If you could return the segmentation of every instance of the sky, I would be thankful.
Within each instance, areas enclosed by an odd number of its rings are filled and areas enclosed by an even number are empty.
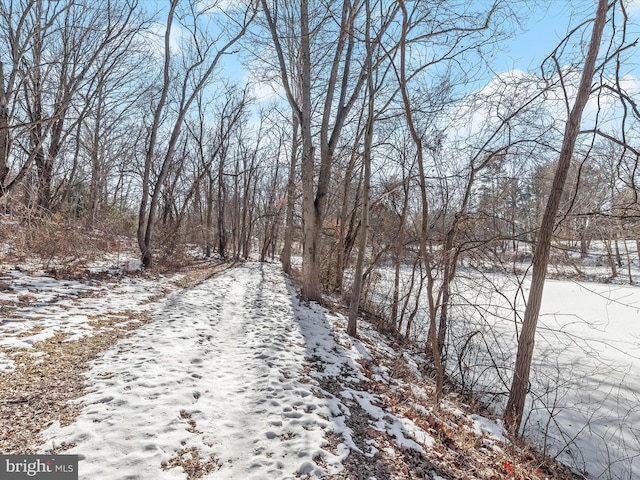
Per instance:
[[[595,12],[597,1],[587,2],[575,0],[563,0],[542,2],[547,5],[529,7],[529,13],[520,18],[522,27],[513,37],[506,41],[503,52],[497,54],[493,64],[495,73],[517,70],[529,72],[539,71],[540,65],[566,35],[570,29],[576,26],[585,19],[591,17]],[[627,0],[625,4],[629,18],[629,38],[636,38],[640,36],[640,0]]]
[[[546,56],[550,54],[564,36],[572,24],[576,24],[578,20],[574,17],[583,18],[579,13],[573,13],[574,9],[578,12],[584,10],[584,5],[576,7],[574,2],[562,1],[558,2],[548,2],[547,7],[532,8],[530,14],[520,18],[523,28],[507,41],[503,53],[498,56],[495,66],[497,72],[506,71],[515,69],[527,71],[537,68]]]
[[[500,51],[494,52],[489,71],[481,80],[481,84],[489,84],[495,75],[516,70],[532,73],[539,73],[542,62],[556,47],[570,29],[578,25],[585,19],[594,15],[597,1],[588,2],[578,0],[543,1],[536,5],[524,4],[520,9],[522,14],[518,18],[520,25],[515,28],[512,37],[502,42]],[[626,0],[625,4],[629,17],[629,38],[640,38],[640,0]],[[256,95],[263,101],[271,100],[275,93],[271,85],[256,86]],[[241,69],[239,63],[229,58],[228,73],[242,75],[247,79],[249,75]],[[640,79],[640,65],[624,65],[632,75]],[[587,38],[591,31],[587,29],[585,34]],[[475,88],[482,85],[474,85]],[[234,72],[235,67],[238,71]]]
[[[532,73],[539,72],[541,63],[553,50],[570,29],[594,14],[597,1],[586,2],[582,0],[547,0],[538,2],[514,2],[514,9],[517,9],[520,26],[515,26],[512,37],[501,43],[501,51],[494,52],[489,71],[481,80],[486,86],[496,74],[517,70]],[[233,80],[244,82],[250,80],[250,75],[242,66],[238,58],[233,55],[224,59],[224,75]],[[640,0],[626,0],[625,4],[630,18],[630,37],[636,32],[635,37],[640,37]],[[283,96],[280,88],[275,91],[272,85],[256,85],[254,92],[260,101],[271,101],[276,94]],[[175,39],[173,46],[178,49],[179,26],[174,26]],[[635,65],[628,67],[631,72],[638,71],[634,76],[640,78],[640,67]],[[475,85],[471,88],[481,87],[481,85]],[[160,23],[158,29],[163,30]],[[587,28],[586,35],[590,34]]]

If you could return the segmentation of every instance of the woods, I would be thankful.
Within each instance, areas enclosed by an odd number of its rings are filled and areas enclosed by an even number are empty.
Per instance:
[[[545,278],[550,277],[636,283],[634,272],[640,262],[639,127],[636,24],[630,21],[630,5],[620,0],[575,9],[557,46],[528,70],[503,71],[494,60],[519,31],[521,16],[545,5],[496,1],[275,0],[138,2],[134,0],[88,1],[7,0],[0,3],[0,199],[4,216],[12,221],[105,235],[124,235],[136,239],[143,268],[151,269],[195,251],[201,256],[280,262],[284,270],[300,281],[303,300],[337,299],[350,309],[348,332],[355,338],[359,313],[401,342],[421,344],[429,359],[427,367],[438,383],[434,409],[448,384],[482,397],[501,414],[514,437],[526,431],[527,410],[533,401],[530,372]],[[487,326],[495,312],[510,322],[509,340],[518,345],[517,358],[504,354],[503,331]]]

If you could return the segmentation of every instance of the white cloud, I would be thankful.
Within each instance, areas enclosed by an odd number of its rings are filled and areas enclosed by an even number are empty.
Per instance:
[[[629,0],[624,3],[624,5],[628,15],[636,15],[640,13],[640,0]]]
[[[164,56],[164,40],[166,29],[166,23],[153,23],[143,34],[144,41],[148,42],[153,48],[153,52],[157,54],[159,58]],[[177,54],[182,51],[181,42],[185,32],[174,22],[172,26],[169,41],[170,52],[173,54]]]
[[[281,97],[285,95],[282,87],[274,83],[270,82],[261,82],[252,84],[252,92],[255,97],[257,101],[262,102],[269,101],[277,97]]]

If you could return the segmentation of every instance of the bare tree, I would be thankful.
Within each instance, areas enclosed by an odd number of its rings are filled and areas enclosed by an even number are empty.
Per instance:
[[[137,2],[111,2],[103,4],[80,1],[44,2],[40,0],[23,2],[3,2],[0,8],[0,17],[7,31],[7,71],[3,60],[0,69],[0,153],[0,169],[3,194],[19,183],[35,163],[37,178],[37,204],[46,211],[53,206],[53,190],[54,170],[72,133],[77,131],[76,127],[89,110],[83,100],[82,95],[95,76],[121,62],[121,57],[144,22],[138,20]],[[8,156],[13,151],[12,158],[16,159],[21,148],[24,160],[13,168],[14,177],[9,176]]]
[[[599,0],[590,42],[574,104],[571,110],[566,124],[563,143],[553,183],[536,241],[533,264],[533,274],[521,333],[518,342],[518,350],[513,378],[508,401],[504,413],[505,424],[513,434],[517,434],[522,420],[534,347],[536,329],[546,275],[552,235],[556,222],[556,216],[579,132],[583,112],[591,93],[593,78],[608,11],[609,5],[606,0]]]
[[[423,154],[423,145],[422,136],[417,130],[413,119],[414,115],[409,97],[406,62],[406,51],[408,31],[410,27],[409,16],[405,3],[401,0],[400,4],[403,18],[402,31],[400,42],[400,56],[399,83],[405,110],[406,120],[413,140],[416,146],[417,161],[418,167],[422,217],[420,235],[420,255],[426,269],[427,285],[427,297],[429,304],[429,328],[430,350],[437,376],[436,395],[436,405],[440,402],[443,388],[444,374],[437,342],[436,315],[436,307],[433,294],[434,282],[434,276],[431,270],[432,264],[427,248],[429,217],[429,203],[427,197],[427,190]]]
[[[303,237],[303,281],[302,294],[306,299],[317,300],[321,299],[320,248],[321,236],[335,151],[342,134],[347,118],[363,87],[366,77],[364,69],[354,71],[353,66],[357,40],[354,30],[362,9],[362,2],[345,0],[337,3],[340,7],[340,14],[337,18],[332,12],[334,5],[318,5],[325,10],[316,9],[313,21],[317,28],[310,29],[310,2],[306,0],[300,2],[295,21],[298,25],[292,25],[293,20],[289,18],[282,20],[273,14],[279,11],[268,4],[267,0],[262,0],[262,6],[278,60],[281,81],[288,101],[294,114],[298,117],[301,135],[301,150]],[[287,64],[284,50],[279,29],[284,22],[289,33],[299,35],[300,41],[298,54],[297,75],[293,74]],[[318,141],[320,148],[316,149],[313,132],[313,115],[315,111],[313,101],[320,105]],[[386,19],[385,26],[377,35],[381,37],[398,7],[392,6],[382,16]],[[318,65],[317,72],[326,75],[321,81],[312,82],[312,65]],[[314,40],[323,56],[312,61],[312,46]],[[337,21],[325,22],[317,15],[324,15]],[[299,96],[295,95],[293,77],[300,80],[294,84],[299,88]],[[319,150],[319,165],[316,170],[315,151]],[[336,27],[326,32],[322,30],[325,25]],[[323,33],[329,38],[319,38]]]
[[[289,169],[286,196],[287,199],[285,221],[285,230],[283,242],[283,247],[280,258],[283,270],[286,274],[291,274],[291,262],[294,222],[294,215],[296,195],[296,170],[298,158],[299,132],[299,123],[297,115],[292,114],[292,125],[290,155]]]
[[[427,189],[427,180],[425,164],[425,152],[429,146],[425,139],[426,129],[418,124],[409,84],[412,80],[429,66],[447,62],[466,52],[470,45],[481,46],[485,41],[481,39],[474,44],[473,36],[490,28],[492,19],[498,7],[498,3],[493,3],[487,12],[478,17],[469,17],[452,11],[452,17],[437,20],[433,25],[427,23],[429,18],[419,3],[409,9],[404,1],[399,2],[402,13],[402,22],[399,43],[399,66],[396,70],[404,114],[416,152],[421,213],[419,238],[420,254],[425,270],[428,320],[429,330],[428,337],[429,351],[432,357],[436,373],[436,404],[440,402],[444,381],[444,370],[441,359],[441,351],[438,344],[438,333],[437,320],[438,302],[436,297],[435,284],[434,260],[428,248],[431,206]],[[437,54],[433,55],[430,60],[410,69],[408,52],[413,44],[419,44],[424,41],[431,42]],[[442,52],[437,47],[441,41],[445,43]],[[466,39],[469,43],[463,44]]]
[[[239,20],[229,17],[227,27],[237,29],[224,41],[220,37],[208,38],[203,26],[198,24],[201,19],[211,14],[208,10],[219,8],[216,4],[203,11],[194,1],[189,3],[189,10],[182,18],[189,19],[189,25],[182,25],[189,33],[193,41],[190,52],[182,52],[181,57],[183,63],[181,79],[172,78],[171,33],[179,1],[172,0],[168,11],[164,39],[164,55],[161,91],[153,110],[153,119],[149,129],[149,135],[146,147],[137,237],[143,265],[147,268],[153,266],[153,229],[160,196],[164,182],[175,153],[186,116],[198,94],[210,83],[213,74],[221,59],[245,33],[256,14],[256,7],[250,3],[239,15]],[[170,90],[173,86],[177,87],[178,93],[175,103],[176,114],[169,128],[169,138],[161,161],[158,166],[158,136],[168,109],[167,103]],[[152,182],[151,174],[157,168],[158,173]],[[226,16],[226,12],[220,13]]]
[[[374,126],[375,114],[374,110],[375,100],[375,93],[373,73],[373,51],[374,47],[371,42],[371,0],[365,0],[366,17],[365,34],[365,42],[367,54],[366,59],[366,67],[367,116],[362,157],[364,182],[362,195],[363,199],[359,247],[349,309],[347,332],[352,338],[357,336],[357,321],[363,278],[363,271],[365,252],[367,248],[367,237],[369,226],[369,213],[371,173],[372,142],[374,134]]]

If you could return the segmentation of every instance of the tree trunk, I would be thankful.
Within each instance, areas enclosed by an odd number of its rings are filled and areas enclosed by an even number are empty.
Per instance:
[[[293,115],[292,143],[291,147],[290,166],[287,187],[286,225],[285,229],[283,250],[280,258],[283,270],[286,274],[291,274],[291,260],[293,236],[293,226],[295,203],[295,188],[296,170],[298,147],[298,136],[299,124],[297,116]]]
[[[551,190],[541,224],[534,253],[531,286],[525,311],[522,330],[519,339],[515,368],[509,397],[504,413],[505,425],[513,435],[518,435],[522,421],[527,391],[529,386],[529,379],[535,339],[535,335],[542,298],[550,251],[551,238],[555,225],[555,221],[579,131],[583,111],[590,96],[592,81],[606,19],[608,7],[608,0],[599,0],[590,43],[574,105],[570,112],[565,128],[563,143]]]
[[[424,284],[425,277],[420,268],[418,287],[415,295],[413,307],[407,318],[405,333],[405,339],[411,341],[411,330],[415,317],[416,317],[420,307],[420,300]],[[415,278],[416,269],[420,267],[421,258],[420,257],[414,265],[411,282],[411,285],[403,311],[408,307],[408,303],[410,299],[410,294],[413,289]]]
[[[373,53],[370,38],[370,1],[366,0],[366,22],[365,37],[367,53],[367,80],[368,102],[367,122],[364,140],[363,159],[364,176],[362,214],[361,221],[360,240],[354,281],[350,303],[347,330],[347,334],[353,337],[357,337],[357,321],[363,278],[363,269],[365,254],[367,246],[367,238],[369,222],[369,215],[372,144],[374,121],[374,97],[375,93],[373,84],[372,57]]]
[[[619,240],[617,232],[615,234],[614,240],[615,254],[616,262],[618,267],[623,267],[622,257],[621,254],[619,244]]]
[[[404,252],[404,234],[406,218],[408,211],[408,182],[405,182],[405,186],[403,187],[404,195],[402,210],[399,218],[400,222],[397,240],[395,255],[394,284],[392,305],[391,312],[391,320],[393,329],[396,334],[400,333],[401,326],[398,317],[400,297],[401,267],[403,262]]]
[[[348,211],[351,186],[357,153],[357,147],[355,147],[350,157],[346,170],[343,184],[342,201],[341,209],[339,218],[338,239],[338,245],[336,263],[335,284],[333,289],[337,292],[341,292],[343,287],[344,277],[344,272],[354,241],[355,217],[356,206],[352,215],[350,216]],[[358,205],[360,185],[358,184],[354,205]],[[351,219],[347,228],[347,220],[348,216]],[[359,143],[359,134],[355,140]]]
[[[213,242],[212,238],[213,222],[213,214],[214,192],[214,180],[210,175],[208,182],[206,193],[206,208],[205,241],[205,255],[207,258],[211,257],[212,251]]]
[[[404,106],[406,119],[416,150],[419,173],[420,200],[422,213],[420,235],[420,255],[425,267],[427,282],[427,293],[429,320],[429,331],[428,335],[430,350],[436,374],[436,385],[435,408],[438,408],[442,397],[444,381],[444,374],[437,342],[436,307],[434,296],[434,278],[431,266],[431,259],[427,249],[428,231],[429,204],[427,196],[426,176],[424,166],[422,138],[416,129],[413,119],[413,114],[410,101],[406,76],[406,52],[407,36],[409,25],[409,18],[405,3],[401,0],[399,4],[403,17],[400,45],[400,89]]]
[[[618,274],[617,269],[616,260],[615,262],[614,256],[611,245],[611,240],[607,238],[603,235],[602,238],[603,243],[604,243],[607,254],[607,262],[610,268],[611,272],[611,279],[616,278]]]
[[[294,73],[288,71],[275,21],[266,0],[261,1],[277,54],[281,77],[287,99],[294,113],[299,118],[302,138],[302,157],[301,161],[303,205],[302,209],[303,225],[303,247],[302,296],[309,300],[321,300],[320,247],[324,210],[327,200],[334,152],[348,114],[357,98],[366,76],[363,71],[355,82],[349,82],[352,55],[354,51],[354,22],[360,7],[359,3],[343,2],[340,21],[340,34],[337,39],[331,61],[330,73],[324,85],[323,109],[319,131],[320,145],[320,159],[316,184],[314,152],[312,132],[312,103],[311,54],[309,20],[309,0],[300,0],[300,43],[295,52],[297,72],[296,79],[299,78],[299,100],[293,95],[289,78],[294,77]],[[351,88],[351,96],[346,94]],[[338,91],[339,98],[335,99]],[[338,75],[342,69],[342,76]]]
[[[103,185],[101,173],[102,164],[100,160],[101,139],[100,134],[102,119],[102,110],[104,103],[101,87],[97,96],[97,100],[95,110],[95,123],[89,155],[91,162],[91,173],[89,189],[89,203],[86,224],[88,229],[93,230],[97,216],[99,201],[99,197]],[[81,134],[81,128],[82,122],[78,122],[77,137],[79,138]]]
[[[218,252],[223,259],[226,259],[227,253],[227,237],[225,217],[225,212],[227,201],[227,191],[224,176],[224,163],[226,154],[223,150],[220,155],[217,178],[218,178],[217,201],[217,222],[218,244]]]
[[[303,249],[302,296],[308,300],[316,301],[321,299],[321,293],[319,259],[319,253],[322,216],[321,207],[314,194],[314,150],[312,142],[312,124],[310,39],[309,22],[309,0],[301,0],[300,5],[301,12],[300,19],[301,30],[300,47],[301,93],[301,115],[302,157],[303,221]]]
[[[141,201],[137,234],[138,242],[144,267],[151,267],[153,262],[152,245],[155,217],[161,192],[172,162],[186,116],[193,102],[206,87],[219,61],[243,35],[255,16],[256,12],[253,4],[248,5],[245,17],[240,31],[217,51],[206,68],[197,78],[193,77],[184,79],[178,102],[179,106],[175,120],[170,129],[171,133],[167,143],[166,150],[150,197],[151,186],[150,175],[156,154],[157,138],[161,121],[165,110],[168,92],[172,82],[171,75],[171,31],[173,19],[179,0],[171,0],[169,9],[164,37],[164,56],[162,89],[158,103],[153,110],[154,118],[149,133],[149,138],[146,149]],[[185,69],[185,74],[189,75],[199,65],[197,60],[191,66]],[[214,45],[210,43],[206,47],[198,46],[204,50],[208,50]],[[190,90],[184,87],[189,83],[193,84]],[[195,30],[190,34],[197,36],[199,31]]]
[[[9,120],[10,114],[7,95],[5,89],[5,78],[4,73],[3,64],[0,60],[0,197],[2,197],[4,193],[4,187],[7,176],[9,172],[8,160],[11,140],[9,126]]]
[[[151,249],[151,236],[146,232],[151,232],[154,219],[153,212],[153,202],[149,205],[151,186],[151,172],[156,152],[156,147],[158,132],[170,85],[170,67],[171,55],[170,40],[173,18],[177,4],[177,0],[172,0],[167,17],[166,29],[164,36],[164,50],[163,83],[161,93],[154,111],[153,121],[150,131],[145,153],[145,160],[142,185],[142,191],[139,212],[137,234],[138,245],[141,253],[141,263],[146,268],[151,268],[153,264],[153,255]]]

